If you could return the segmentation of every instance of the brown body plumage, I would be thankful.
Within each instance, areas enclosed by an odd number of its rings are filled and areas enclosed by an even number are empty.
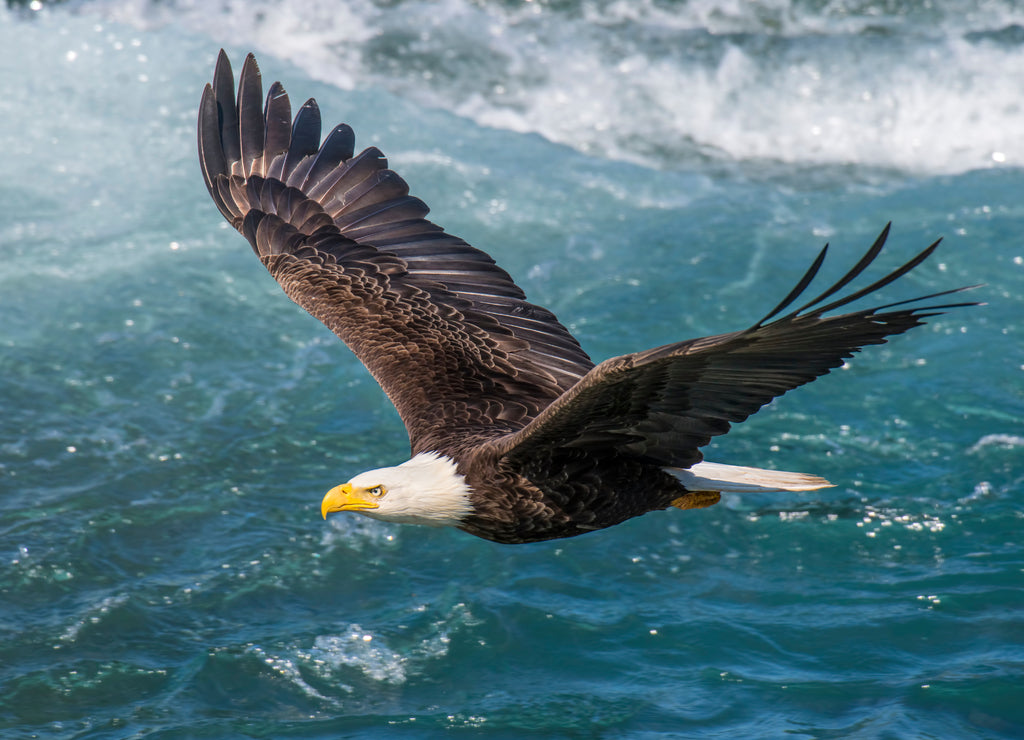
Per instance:
[[[338,335],[369,369],[393,402],[409,432],[413,456],[433,452],[451,459],[467,488],[471,510],[450,523],[473,534],[499,542],[514,543],[574,536],[672,505],[687,508],[711,504],[718,497],[687,489],[672,469],[687,470],[702,460],[701,447],[781,394],[829,372],[862,347],[918,326],[923,318],[955,304],[906,308],[906,302],[827,317],[828,313],[895,280],[927,258],[935,244],[889,275],[846,297],[826,302],[870,264],[883,247],[888,227],[849,274],[818,297],[784,314],[809,284],[825,258],[824,249],[790,296],[748,330],[673,344],[595,364],[550,311],[527,302],[522,291],[490,257],[424,219],[428,210],[374,147],[355,155],[352,129],[341,124],[320,143],[320,115],[314,100],[303,105],[292,123],[289,100],[278,82],[263,101],[260,73],[251,54],[244,64],[236,97],[230,64],[222,51],[212,85],[205,89],[199,114],[199,152],[206,184],[221,213],[248,239],[258,257],[290,297]]]

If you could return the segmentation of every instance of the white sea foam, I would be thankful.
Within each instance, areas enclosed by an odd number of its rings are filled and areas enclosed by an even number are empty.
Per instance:
[[[451,635],[477,623],[464,603],[456,603],[440,619],[423,623],[422,616],[426,611],[425,607],[412,607],[407,632],[402,640],[395,640],[378,630],[367,629],[356,623],[348,624],[334,633],[317,636],[310,647],[293,646],[283,649],[268,649],[252,643],[245,650],[261,659],[266,665],[310,697],[327,700],[331,689],[351,693],[355,689],[341,679],[356,671],[369,681],[394,686],[405,684],[411,676],[427,669],[428,664],[448,654]]]
[[[1024,165],[1024,141],[1013,133],[1024,129],[1018,70],[1024,67],[1023,10],[1013,3],[946,3],[941,9],[894,2],[882,10],[853,3],[829,3],[824,8],[788,0],[754,4],[723,0],[668,5],[652,2],[583,2],[558,5],[453,0],[393,3],[356,0],[342,4],[322,0],[207,3],[194,0],[158,4],[147,0],[97,0],[82,9],[136,25],[183,23],[223,43],[290,60],[315,77],[342,87],[381,87],[424,104],[450,110],[484,125],[537,134],[589,153],[662,167],[704,161],[765,160],[803,165],[861,165],[923,173],[950,173],[1006,164]]]
[[[343,667],[355,668],[373,681],[396,685],[405,683],[409,676],[420,671],[425,664],[447,655],[452,634],[475,624],[475,620],[464,603],[457,603],[440,619],[425,624],[409,625],[407,644],[393,646],[387,636],[353,623],[348,625],[337,633],[317,636],[311,649],[303,652],[303,656],[325,680],[331,678]],[[420,618],[420,611],[414,608],[414,614],[410,621],[415,622]]]
[[[1002,433],[998,433],[984,436],[968,449],[968,453],[975,453],[987,447],[1015,448],[1024,446],[1024,436]]]
[[[99,624],[113,611],[125,604],[129,599],[128,594],[118,594],[104,597],[97,602],[87,606],[83,614],[66,628],[61,634],[59,639],[63,642],[74,642],[83,628],[89,625]]]
[[[365,630],[357,624],[353,624],[340,634],[319,636],[309,652],[309,659],[320,668],[321,672],[329,673],[343,666],[355,667],[373,681],[391,684],[401,684],[406,681],[408,657],[388,646],[386,640]]]
[[[271,670],[290,682],[306,695],[319,700],[329,701],[329,697],[325,696],[307,681],[303,676],[299,661],[292,657],[284,656],[269,652],[258,645],[251,644],[246,647],[246,652],[257,657]],[[350,692],[352,687],[340,686],[343,691]]]

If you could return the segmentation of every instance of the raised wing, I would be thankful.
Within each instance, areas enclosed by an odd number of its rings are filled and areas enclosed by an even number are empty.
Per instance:
[[[938,241],[893,272],[862,289],[829,303],[824,302],[857,277],[879,255],[889,231],[888,225],[866,254],[844,277],[820,295],[779,318],[773,319],[793,304],[812,282],[826,256],[827,245],[795,288],[774,310],[748,330],[677,343],[604,361],[526,427],[493,444],[496,451],[514,461],[527,461],[539,450],[555,447],[599,450],[612,448],[629,452],[659,464],[685,468],[703,459],[699,448],[784,393],[828,373],[865,346],[884,343],[887,337],[904,332],[948,308],[977,304],[967,303],[901,307],[968,289],[962,288],[835,316],[823,315],[888,285],[924,261],[937,247]]]
[[[521,289],[488,255],[426,220],[427,206],[416,198],[375,147],[355,155],[352,128],[339,124],[320,142],[320,112],[314,99],[303,104],[292,122],[289,99],[279,82],[271,86],[264,105],[260,72],[252,54],[246,58],[236,95],[228,56],[221,50],[212,84],[205,87],[199,111],[198,146],[205,183],[222,214],[248,239],[257,255],[289,296],[332,330],[353,350],[387,392],[409,430],[414,452],[455,444],[460,432],[500,434],[520,428],[594,367],[584,350],[550,311],[527,302]]]

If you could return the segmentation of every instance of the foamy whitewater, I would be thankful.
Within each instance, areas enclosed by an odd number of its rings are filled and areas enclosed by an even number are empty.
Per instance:
[[[1021,545],[1024,435],[1024,2],[953,2],[376,0],[194,1],[83,0],[16,3],[0,8],[0,348],[0,737],[61,738],[605,737],[610,738],[1018,738],[1024,735],[1024,549]],[[198,99],[223,45],[238,69],[246,52],[256,52],[266,81],[282,80],[295,106],[315,95],[328,125],[347,120],[361,146],[378,145],[443,227],[493,255],[535,301],[553,309],[595,359],[751,325],[789,292],[826,240],[832,243],[822,282],[843,275],[891,219],[892,237],[870,281],[942,236],[936,256],[877,297],[881,303],[974,283],[984,307],[958,310],[853,358],[844,368],[779,400],[710,446],[709,460],[820,475],[837,486],[814,492],[731,494],[711,509],[659,512],[577,539],[505,548],[447,529],[401,526],[350,515],[320,519],[323,492],[363,471],[398,464],[410,456],[403,425],[372,378],[332,334],[288,300],[212,204],[199,172],[194,134]]]
[[[1023,65],[1024,7],[1020,2],[869,3],[861,2],[670,2],[613,0],[560,3],[451,0],[394,3],[381,0],[282,2],[271,0],[219,2],[220,13],[201,0],[119,2],[87,3],[107,17],[150,30],[177,23],[229,46],[245,42],[249,49],[289,60],[315,78],[346,89],[376,87],[423,105],[447,110],[485,126],[538,135],[597,156],[619,158],[659,168],[690,165],[706,160],[765,160],[799,165],[852,164],[927,173],[949,173],[1024,160],[1023,113],[1018,102]]]

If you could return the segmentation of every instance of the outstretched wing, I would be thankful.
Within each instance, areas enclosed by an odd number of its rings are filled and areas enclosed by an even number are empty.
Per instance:
[[[252,54],[245,59],[236,96],[229,58],[221,50],[212,84],[205,87],[199,111],[198,146],[205,182],[222,215],[248,239],[258,257],[290,297],[338,335],[357,355],[387,392],[409,430],[414,452],[454,445],[461,431],[502,433],[520,428],[594,367],[584,350],[550,311],[527,302],[521,289],[488,255],[426,220],[427,206],[416,198],[375,147],[355,155],[352,128],[339,124],[320,142],[320,112],[314,99],[303,104],[292,122],[290,104],[282,85],[274,82],[263,105],[261,75]]]
[[[879,255],[889,231],[888,225],[866,254],[844,277],[820,295],[779,318],[771,320],[793,304],[812,282],[826,256],[827,245],[795,288],[774,310],[748,330],[677,343],[608,360],[596,366],[575,386],[521,430],[493,443],[494,450],[515,462],[527,460],[539,450],[554,447],[600,450],[612,448],[630,452],[659,464],[685,468],[703,459],[699,448],[783,393],[824,375],[865,346],[884,343],[888,336],[899,334],[923,323],[923,319],[949,308],[977,304],[959,303],[905,307],[912,304],[957,292],[963,288],[835,316],[823,315],[888,285],[924,261],[937,247],[938,241],[893,272],[862,289],[829,303],[825,302],[859,275]]]

